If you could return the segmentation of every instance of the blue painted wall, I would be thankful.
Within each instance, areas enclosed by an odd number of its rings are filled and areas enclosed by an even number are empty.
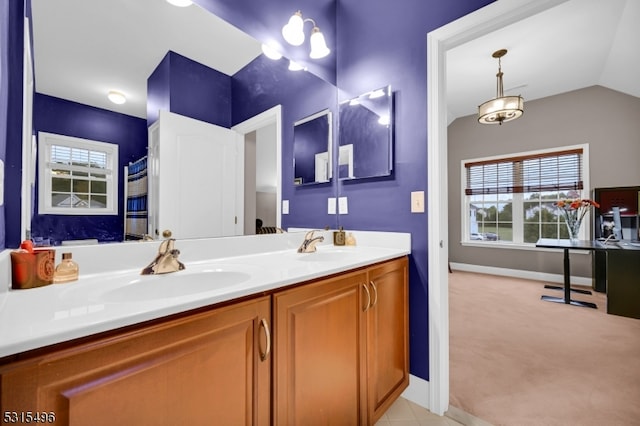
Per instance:
[[[124,165],[146,155],[147,135],[146,120],[93,107],[37,93],[34,98],[34,130],[36,134],[40,131],[117,144],[119,148],[119,170],[120,176],[118,210],[118,215],[75,216],[61,215],[37,215],[37,200],[35,200],[35,213],[32,220],[32,236],[50,237],[55,244],[67,239],[80,239],[95,238],[102,242],[123,241],[123,224],[124,218],[123,193],[126,180],[122,175]]]
[[[338,49],[337,54],[337,84],[341,91],[357,94],[390,84],[394,93],[395,119],[395,165],[392,177],[339,183],[338,194],[348,197],[349,214],[339,216],[340,225],[348,229],[377,230],[410,232],[412,236],[412,253],[410,261],[410,357],[411,373],[428,380],[428,273],[427,230],[428,212],[423,214],[410,213],[410,192],[427,190],[427,144],[426,35],[431,31],[492,2],[491,0],[461,0],[457,1],[437,0],[405,0],[400,4],[386,0],[368,0],[364,9],[360,0],[339,0],[337,12]]]
[[[10,45],[9,38],[10,32],[9,24],[10,20],[9,9],[9,2],[0,2],[0,98],[0,160],[6,161],[8,126],[8,96],[7,96],[9,84],[9,49]],[[5,210],[4,205],[0,207],[0,249],[5,248]]]
[[[231,80],[229,76],[176,53],[169,51],[148,80],[148,88],[147,121],[149,125],[158,120],[158,113],[160,109],[166,110],[202,121],[229,128],[231,123]]]
[[[7,100],[6,131],[3,135],[6,141],[5,166],[5,182],[4,219],[3,234],[6,247],[18,247],[20,239],[21,198],[14,195],[21,194],[22,148],[22,111],[23,51],[24,37],[23,32],[25,12],[25,8],[22,1],[5,1],[3,5],[4,11],[8,12],[6,23],[2,22],[3,30],[8,28],[8,37],[3,39],[3,50],[6,42],[7,50],[2,53],[7,55],[8,63],[7,87],[1,96]]]

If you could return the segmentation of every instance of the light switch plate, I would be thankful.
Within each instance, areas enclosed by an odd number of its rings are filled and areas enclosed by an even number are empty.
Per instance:
[[[413,191],[415,192],[411,192],[411,212],[414,213],[423,213],[425,212],[424,201],[424,191]]]
[[[282,200],[282,214],[289,214],[289,200]]]
[[[339,214],[348,214],[348,201],[347,197],[339,197],[338,202],[338,208]]]
[[[328,200],[328,214],[336,215],[336,198],[334,197],[329,197]]]

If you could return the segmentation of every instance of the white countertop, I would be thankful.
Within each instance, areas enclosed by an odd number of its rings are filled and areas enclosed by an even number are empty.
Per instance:
[[[175,247],[181,251],[179,260],[187,266],[185,270],[165,275],[141,276],[140,272],[156,255],[159,242],[109,244],[92,246],[56,247],[56,261],[60,260],[62,252],[71,252],[80,266],[80,279],[73,282],[23,290],[10,290],[10,286],[0,288],[0,357],[6,356],[206,306],[215,304],[403,256],[409,254],[411,249],[410,234],[354,231],[358,246],[333,247],[331,232],[325,232],[325,242],[319,246],[316,253],[298,254],[296,250],[304,234],[298,233],[176,241]],[[6,249],[0,256],[0,276],[11,277]]]

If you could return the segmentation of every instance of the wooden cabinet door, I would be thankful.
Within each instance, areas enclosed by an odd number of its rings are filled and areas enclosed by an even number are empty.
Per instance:
[[[270,317],[270,302],[267,297],[195,314],[93,341],[79,346],[0,367],[1,412],[53,412],[58,425],[213,425],[268,425],[270,421],[270,379],[271,365],[268,337]]]
[[[357,425],[366,423],[366,403],[365,399],[366,371],[362,355],[365,341],[364,312],[366,308],[366,272],[354,272],[276,293],[273,297],[275,339],[274,354],[274,425]]]
[[[374,424],[397,398],[408,385],[409,381],[408,308],[408,283],[407,258],[403,258],[372,267],[369,271],[369,284],[371,291],[372,302],[367,311],[367,342],[368,394],[368,410],[369,424]]]

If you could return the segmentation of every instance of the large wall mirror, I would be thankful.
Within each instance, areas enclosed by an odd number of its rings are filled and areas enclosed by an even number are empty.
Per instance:
[[[344,180],[389,176],[393,168],[393,107],[391,86],[388,86],[369,91],[353,98],[341,101],[339,107],[339,138],[338,171],[339,179]]]
[[[262,153],[260,147],[253,148],[255,161],[277,161],[283,171],[264,173],[264,164],[244,175],[256,179],[269,175],[270,182],[256,182],[253,190],[267,189],[278,194],[277,207],[281,202],[284,181],[287,186],[292,180],[294,121],[320,110],[337,111],[337,88],[307,71],[288,71],[288,60],[273,61],[262,54],[261,43],[195,4],[185,8],[178,8],[159,0],[109,0],[31,0],[35,83],[33,128],[36,135],[39,131],[120,144],[120,168],[147,154],[149,115],[157,115],[157,111],[148,111],[147,81],[170,51],[179,56],[209,68],[230,79],[228,96],[207,96],[216,99],[214,108],[225,123],[214,123],[234,129],[278,105],[282,106],[277,146],[279,156]],[[51,240],[96,238],[101,241],[121,241],[123,236],[123,180],[119,184],[119,214],[111,216],[84,216],[39,215],[36,208],[32,220],[32,235],[40,237],[56,234]],[[192,99],[201,99],[202,93],[183,90],[184,81],[175,81],[175,76],[170,76],[173,91],[190,93],[170,103],[188,112],[199,106]],[[110,104],[105,97],[110,89],[119,89],[127,95],[128,101],[122,105]],[[254,129],[245,137],[259,140],[264,132]],[[253,234],[250,224],[256,220],[245,218],[245,234]],[[258,214],[260,206],[243,209],[242,214]],[[264,225],[278,225],[281,219],[278,207],[273,222]],[[183,71],[189,76],[191,65],[183,61]],[[92,79],[83,78],[82,73],[93,75]],[[212,109],[208,103],[199,109]],[[269,147],[276,147],[270,136]],[[156,104],[167,100],[153,99]]]
[[[324,110],[294,123],[294,185],[306,185],[328,183],[332,177],[332,115],[330,110]]]

